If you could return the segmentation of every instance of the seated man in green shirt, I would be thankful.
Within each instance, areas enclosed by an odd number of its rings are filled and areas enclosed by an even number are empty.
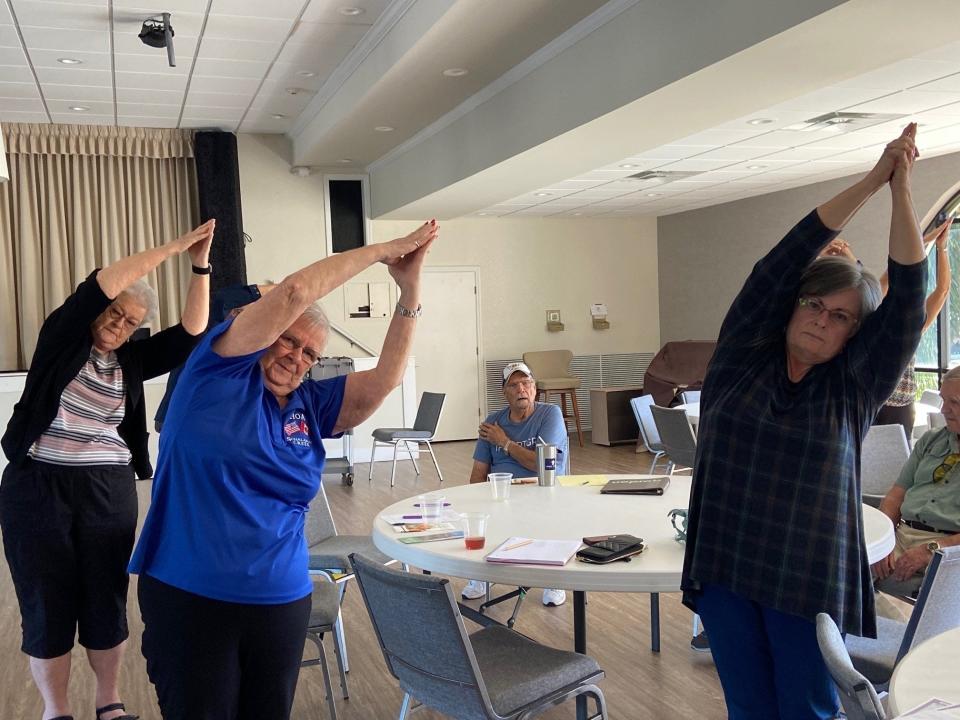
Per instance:
[[[960,409],[960,366],[949,371],[943,378],[940,393],[943,402],[942,413],[946,421],[946,427],[928,431],[917,443],[896,482],[883,499],[880,508],[896,525],[896,545],[892,553],[872,566],[876,588],[894,595],[915,597],[934,552],[941,547],[960,545]]]

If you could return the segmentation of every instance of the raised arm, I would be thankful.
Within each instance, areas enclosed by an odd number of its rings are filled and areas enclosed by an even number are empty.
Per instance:
[[[421,235],[425,242],[419,242],[414,251],[388,262],[390,274],[400,288],[400,297],[398,303],[405,313],[398,308],[391,321],[377,365],[371,370],[351,374],[347,376],[342,406],[334,431],[341,432],[360,424],[376,410],[391,391],[401,383],[410,350],[412,346],[417,320],[415,316],[420,306],[420,282],[423,263],[437,235],[437,226],[434,220],[425,226],[429,230]]]
[[[99,271],[97,275],[97,281],[104,294],[110,299],[114,299],[139,279],[159,266],[164,260],[177,255],[191,248],[198,243],[209,243],[214,231],[215,221],[210,220],[182,236],[156,248],[152,248],[120,259]]]
[[[934,234],[936,245],[937,260],[936,264],[937,268],[936,284],[934,290],[927,297],[925,307],[926,316],[923,328],[924,333],[933,324],[949,296],[952,275],[949,258],[948,248],[949,228],[953,219],[949,218],[946,222],[924,237],[925,242],[929,235]]]
[[[181,324],[186,332],[194,336],[199,335],[207,329],[209,316],[210,286],[210,273],[200,274],[191,271],[191,279],[187,296],[181,316]],[[209,254],[212,242],[215,221],[211,220],[209,233],[205,239],[190,246],[188,250],[192,266],[199,269],[209,268]]]
[[[918,155],[915,144],[916,123],[910,123],[899,138],[888,145],[884,153],[884,158],[890,153],[894,159],[894,168],[890,182],[892,198],[892,208],[889,247],[890,258],[901,265],[912,265],[924,260],[924,246],[919,226],[913,206],[910,179],[915,159]]]
[[[212,349],[222,357],[242,356],[270,346],[304,311],[308,306],[376,262],[383,262],[390,265],[417,254],[418,249],[425,247],[436,236],[437,228],[435,221],[429,221],[405,237],[336,254],[316,262],[288,276],[267,295],[245,307],[225,334],[218,338]]]

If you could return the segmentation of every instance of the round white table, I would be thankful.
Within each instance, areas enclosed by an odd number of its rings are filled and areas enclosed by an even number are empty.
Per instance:
[[[374,522],[372,537],[377,548],[392,558],[426,571],[514,586],[559,588],[574,591],[574,650],[586,654],[585,591],[651,593],[652,650],[659,651],[659,592],[679,592],[685,546],[675,541],[675,532],[666,514],[673,508],[687,508],[691,484],[690,476],[674,475],[663,496],[601,495],[599,486],[590,484],[547,488],[536,485],[513,485],[507,501],[494,501],[487,482],[438,490],[450,502],[452,512],[478,511],[490,514],[484,550],[466,550],[463,539],[406,544],[379,515]],[[595,565],[572,560],[564,566],[513,565],[485,562],[484,557],[511,536],[542,539],[570,539],[627,532],[644,539],[647,549],[629,562]],[[894,527],[887,517],[871,506],[863,506],[868,557],[871,564],[885,557],[894,547]],[[384,508],[382,514],[405,514],[413,511],[414,497]],[[475,618],[471,608],[465,612]],[[611,479],[625,476],[607,475]]]
[[[932,638],[914,648],[903,657],[894,672],[889,685],[889,702],[891,714],[903,713],[932,698],[937,698],[954,703],[960,703],[960,627]]]

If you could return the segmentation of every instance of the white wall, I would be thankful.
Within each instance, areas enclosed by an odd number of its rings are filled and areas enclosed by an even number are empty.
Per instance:
[[[660,345],[657,273],[656,222],[653,218],[609,219],[470,218],[443,222],[440,238],[428,261],[431,265],[472,265],[480,267],[483,356],[488,359],[516,357],[526,350],[568,348],[576,354],[656,351]],[[290,174],[286,141],[278,136],[238,135],[244,229],[254,240],[245,248],[249,281],[275,280],[325,255],[322,183],[320,175],[301,178]],[[332,321],[374,348],[379,348],[389,319],[346,319],[342,290],[337,290],[322,301]],[[373,241],[384,241],[410,231],[416,222],[373,221]],[[589,304],[606,302],[612,329],[598,332],[591,328]],[[545,310],[560,309],[567,329],[561,333],[547,333]],[[358,276],[369,281],[389,279],[385,268],[377,266]],[[348,345],[331,337],[329,354],[353,354]]]

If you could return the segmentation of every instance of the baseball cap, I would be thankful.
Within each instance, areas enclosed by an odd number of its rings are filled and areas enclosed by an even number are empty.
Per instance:
[[[503,368],[503,379],[502,384],[506,384],[507,380],[516,372],[521,372],[529,377],[533,378],[533,374],[529,367],[524,362],[514,362],[507,365]]]

